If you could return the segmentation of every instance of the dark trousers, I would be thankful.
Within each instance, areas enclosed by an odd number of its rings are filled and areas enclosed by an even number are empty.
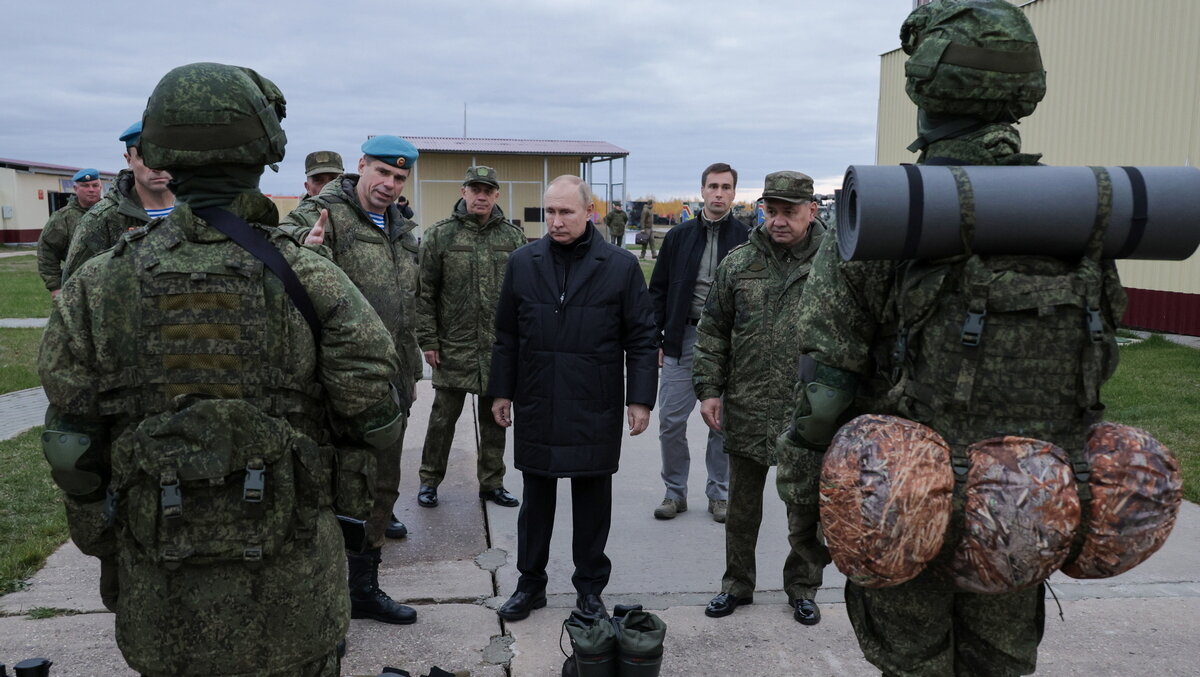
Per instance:
[[[575,568],[572,583],[579,594],[601,594],[608,582],[611,571],[611,562],[604,552],[610,528],[612,496],[612,475],[571,478],[573,542],[572,551]],[[523,472],[523,499],[518,518],[518,542],[517,567],[520,574],[517,591],[536,592],[545,589],[548,578],[546,573],[555,515],[557,479]]]

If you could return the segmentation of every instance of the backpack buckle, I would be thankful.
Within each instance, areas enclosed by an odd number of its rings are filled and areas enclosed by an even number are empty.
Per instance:
[[[963,345],[970,347],[976,347],[979,345],[985,324],[985,319],[987,314],[986,310],[978,312],[968,311],[967,317],[962,326],[962,331],[961,338]]]
[[[909,331],[907,327],[901,327],[897,333],[896,342],[891,356],[893,361],[892,374],[892,379],[893,383],[898,382],[902,371],[902,366],[907,355],[908,343],[908,335]]]
[[[243,492],[243,500],[252,503],[258,503],[262,501],[265,490],[265,471],[262,467],[261,461],[256,463],[253,461],[246,466],[246,477],[244,481]],[[253,467],[256,465],[260,467]]]
[[[1100,310],[1097,308],[1088,307],[1087,310],[1087,326],[1092,344],[1098,344],[1103,342],[1103,335],[1104,329],[1101,317]]]
[[[179,518],[182,514],[182,499],[178,480],[175,479],[169,482],[164,482],[160,484],[161,494],[160,502],[164,518]]]

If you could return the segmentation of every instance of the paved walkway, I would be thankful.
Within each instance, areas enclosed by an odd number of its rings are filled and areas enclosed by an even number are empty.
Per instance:
[[[380,584],[395,598],[418,608],[419,621],[410,627],[352,620],[345,674],[374,675],[386,664],[423,676],[434,664],[448,670],[467,669],[473,677],[544,677],[557,674],[563,659],[558,647],[561,625],[575,601],[571,583],[569,485],[561,483],[549,572],[549,605],[522,622],[501,623],[493,611],[515,589],[516,510],[480,504],[476,496],[472,420],[464,415],[458,423],[449,474],[440,488],[441,505],[434,509],[419,508],[415,503],[421,447],[433,394],[428,381],[422,381],[406,439],[398,514],[410,528],[409,538],[386,544]],[[844,577],[830,566],[818,597],[824,617],[820,625],[808,628],[793,622],[782,589],[781,569],[786,550],[786,515],[769,487],[759,547],[756,603],[724,619],[706,618],[702,608],[718,590],[723,567],[724,530],[704,510],[703,484],[694,476],[689,501],[693,509],[670,521],[656,521],[650,514],[662,497],[655,420],[648,434],[626,439],[620,471],[614,479],[614,512],[608,552],[614,571],[604,598],[608,604],[640,602],[656,611],[668,625],[663,677],[692,677],[696,675],[849,676],[878,674],[862,658],[841,601]],[[1200,618],[1200,507],[1185,503],[1172,536],[1162,550],[1132,572],[1109,580],[1077,581],[1057,575],[1052,579],[1066,621],[1060,621],[1054,601],[1049,599],[1046,630],[1039,658],[1039,674],[1073,677],[1147,673],[1161,677],[1194,676]],[[53,659],[55,677],[91,675],[132,676],[115,646],[112,615],[104,610],[96,590],[97,564],[69,543],[58,550],[24,590],[0,597],[0,661],[8,664],[39,655]],[[15,428],[40,424],[43,404],[36,390],[0,397],[0,419]],[[79,613],[34,620],[28,613],[36,607],[69,610]],[[692,440],[704,440],[704,428],[695,414],[688,429]],[[521,474],[508,472],[506,486],[520,496]]]

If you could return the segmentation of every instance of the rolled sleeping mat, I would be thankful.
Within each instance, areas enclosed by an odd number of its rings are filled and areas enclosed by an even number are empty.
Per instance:
[[[936,259],[965,253],[960,224],[965,218],[975,220],[971,252],[986,255],[1043,255],[1070,259],[1082,256],[1095,226],[1108,214],[1102,257],[1113,259],[1182,260],[1191,256],[1200,244],[1200,169],[1189,167],[1161,167],[945,166],[923,165],[885,166],[853,165],[846,172],[837,211],[839,251],[843,260],[875,260]]]
[[[964,591],[986,594],[1009,592],[1030,587],[1043,581],[1064,562],[1070,553],[1073,539],[1080,524],[1080,503],[1067,452],[1052,443],[1024,437],[1004,436],[970,444],[966,451],[970,460],[963,513],[963,525],[951,557],[939,567],[944,576]]]
[[[1175,523],[1182,499],[1182,480],[1178,460],[1168,449],[1145,431],[1118,423],[1102,422],[1092,427],[1088,435],[1084,452],[1090,468],[1089,486],[1092,497],[1082,518],[1087,531],[1078,555],[1061,568],[1069,576],[1082,579],[1107,578],[1128,571],[1148,558],[1164,544]]]
[[[871,588],[893,586],[915,578],[942,549],[951,514],[954,482],[950,450],[943,438],[926,425],[895,416],[868,414],[849,421],[837,432],[823,459],[820,481],[820,516],[822,528],[834,564],[852,583]]]

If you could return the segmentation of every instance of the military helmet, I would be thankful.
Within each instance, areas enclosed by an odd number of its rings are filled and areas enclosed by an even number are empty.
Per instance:
[[[213,63],[194,63],[173,69],[162,78],[150,96],[144,113],[140,147],[142,158],[147,166],[157,169],[189,168],[223,164],[264,165],[277,163],[283,159],[286,136],[279,122],[285,117],[285,99],[276,85],[249,68]]]
[[[918,107],[931,114],[968,116],[987,121],[1013,122],[1032,113],[1045,94],[1046,81],[1036,37],[1028,20],[1022,11],[1006,0],[936,0],[914,10],[903,23],[900,35],[903,51],[910,56],[905,64],[906,92]]]

